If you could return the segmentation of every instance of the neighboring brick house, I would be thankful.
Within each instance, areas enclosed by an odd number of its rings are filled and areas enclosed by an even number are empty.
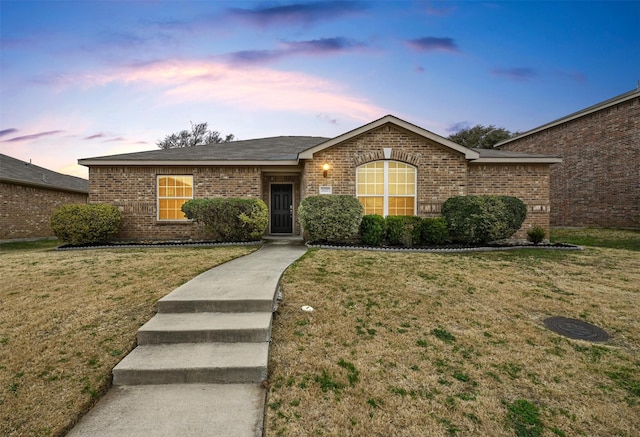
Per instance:
[[[504,151],[551,154],[563,157],[563,163],[551,167],[551,215],[550,222],[552,226],[582,227],[586,226],[640,228],[640,88],[631,91],[546,124],[498,144],[494,147]]]
[[[83,159],[79,163],[89,167],[89,203],[106,203],[118,206],[123,212],[123,227],[119,237],[126,239],[203,239],[202,228],[185,219],[180,210],[182,203],[191,198],[220,197],[250,197],[263,199],[270,209],[269,235],[300,235],[301,231],[296,219],[297,209],[302,199],[317,194],[342,194],[357,196],[365,207],[365,213],[431,216],[438,216],[443,202],[451,196],[471,194],[496,194],[517,196],[527,204],[528,217],[517,236],[524,237],[526,229],[536,225],[549,228],[549,168],[562,160],[556,157],[490,150],[469,149],[393,116],[389,115],[332,139],[317,137],[276,137],[178,149],[161,150]]]
[[[87,180],[62,174],[5,155],[0,153],[0,241],[43,239],[54,236],[50,226],[50,216],[56,207],[66,204],[80,204],[87,203],[89,184]]]

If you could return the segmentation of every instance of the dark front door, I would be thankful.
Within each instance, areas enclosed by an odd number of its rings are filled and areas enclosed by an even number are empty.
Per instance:
[[[293,233],[293,201],[292,184],[271,184],[271,233]]]

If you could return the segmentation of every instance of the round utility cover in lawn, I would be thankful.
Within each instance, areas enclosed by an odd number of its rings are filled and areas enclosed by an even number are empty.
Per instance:
[[[609,336],[604,330],[597,326],[580,320],[556,316],[548,318],[543,321],[544,325],[549,329],[557,333],[570,338],[594,342],[603,342],[608,340]]]

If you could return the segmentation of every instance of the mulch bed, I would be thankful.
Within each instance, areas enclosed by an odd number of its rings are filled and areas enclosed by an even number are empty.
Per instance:
[[[360,250],[400,252],[464,252],[497,251],[520,249],[574,250],[582,250],[581,246],[563,243],[542,243],[536,245],[527,241],[513,240],[506,240],[477,246],[471,245],[452,244],[433,246],[417,246],[413,247],[391,246],[372,246],[354,243],[337,244],[333,243],[329,244],[319,243],[315,244],[307,243],[307,247],[312,248],[347,250]],[[117,248],[161,248],[184,247],[210,247],[236,245],[260,245],[265,241],[237,242],[224,242],[204,240],[191,240],[183,241],[179,240],[169,241],[139,240],[141,241],[119,241],[107,243],[78,245],[67,244],[57,247],[56,250],[71,250]]]
[[[401,252],[469,252],[496,251],[526,249],[566,250],[583,250],[581,246],[563,243],[545,243],[534,245],[533,243],[517,241],[509,241],[475,246],[471,245],[457,245],[453,244],[438,246],[405,247],[393,246],[372,246],[357,244],[307,244],[308,247],[315,248],[346,250],[361,250]]]
[[[212,247],[238,245],[256,245],[263,244],[263,241],[239,242],[223,242],[202,240],[194,241],[193,240],[185,241],[176,240],[174,241],[161,241],[142,240],[138,241],[126,241],[105,243],[77,245],[68,244],[57,247],[56,250],[71,250],[94,249],[134,248],[162,248],[185,247]]]

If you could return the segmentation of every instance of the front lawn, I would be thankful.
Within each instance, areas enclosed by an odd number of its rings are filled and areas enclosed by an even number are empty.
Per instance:
[[[60,436],[87,411],[106,390],[110,382],[111,370],[134,346],[137,329],[155,314],[157,300],[198,274],[231,259],[253,251],[256,247],[85,250],[75,251],[52,251],[57,242],[0,244],[0,379],[0,436]]]
[[[526,436],[640,436],[640,257],[635,251],[588,247],[583,251],[526,250],[465,254],[391,253],[312,249],[284,274],[282,289],[284,298],[275,320],[269,367],[271,387],[267,402],[265,425],[267,436],[453,436],[457,435]],[[609,342],[600,344],[568,339],[546,329],[542,321],[549,316],[563,316],[586,321],[604,328],[612,337]],[[303,304],[314,308],[313,313],[300,310]]]
[[[600,228],[555,228],[551,230],[551,240],[554,241],[586,246],[592,246],[640,251],[640,230],[627,230]]]

